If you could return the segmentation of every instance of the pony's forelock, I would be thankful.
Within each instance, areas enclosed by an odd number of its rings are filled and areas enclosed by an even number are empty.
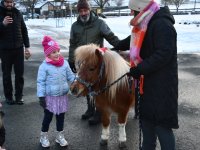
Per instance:
[[[94,63],[98,60],[95,59],[95,50],[99,48],[97,45],[93,44],[88,44],[90,45],[85,45],[78,47],[75,51],[75,58],[76,62],[81,62],[85,60],[90,60],[90,62]]]

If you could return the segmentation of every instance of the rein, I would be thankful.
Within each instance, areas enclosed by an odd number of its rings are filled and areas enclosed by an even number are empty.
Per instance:
[[[113,82],[108,85],[107,85],[103,87],[97,91],[92,90],[92,86],[93,86],[102,79],[104,68],[105,70],[105,66],[104,62],[102,62],[99,75],[98,77],[98,81],[97,79],[96,81],[92,83],[88,83],[88,82],[84,80],[79,77],[76,78],[77,82],[78,81],[84,85],[88,88],[89,94],[87,95],[94,96],[100,95],[99,94],[104,92],[108,89],[113,85],[119,81],[127,75],[128,73],[123,74],[123,75]]]
[[[104,92],[108,89],[113,85],[115,84],[127,75],[127,73],[126,73],[124,74],[116,80],[110,84],[105,86],[97,91],[93,91],[89,92],[89,95],[94,96],[100,95],[99,94]]]
[[[139,112],[140,108],[141,97],[140,88],[141,86],[139,85],[144,84],[139,81],[141,80],[138,80],[137,83],[137,88],[139,89],[136,94],[138,95],[138,97],[137,102],[138,100],[137,109],[138,116],[139,122],[138,120],[139,126],[139,150],[142,150],[142,127],[141,123],[140,110]]]

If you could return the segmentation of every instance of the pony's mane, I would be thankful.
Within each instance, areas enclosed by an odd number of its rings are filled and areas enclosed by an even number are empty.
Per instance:
[[[112,83],[118,79],[120,77],[129,71],[130,66],[129,66],[128,62],[117,53],[115,51],[107,50],[106,51],[103,56],[103,60],[105,64],[105,75],[107,79],[107,85],[111,84]],[[95,53],[96,49],[99,49],[100,47],[94,44],[88,44],[90,45],[86,45],[78,47],[75,52],[76,61],[78,61],[82,62],[86,60],[90,62],[91,63],[97,63],[97,61],[98,61]],[[109,97],[111,100],[115,99],[116,93],[119,87],[123,86],[123,88],[126,88],[128,83],[127,82],[127,76],[126,76],[120,80],[109,88]]]

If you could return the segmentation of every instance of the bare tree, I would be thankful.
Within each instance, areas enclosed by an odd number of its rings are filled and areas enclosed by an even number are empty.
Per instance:
[[[18,2],[22,5],[26,7],[27,11],[30,11],[32,15],[32,19],[33,19],[33,15],[35,6],[37,3],[41,1],[42,0],[19,0]]]
[[[105,5],[109,0],[93,0],[100,8],[102,11]]]
[[[189,1],[187,0],[161,0],[161,3],[165,5],[170,4],[177,6],[176,7],[176,12],[178,13],[179,8],[183,3]]]
[[[119,12],[119,17],[120,15],[120,8],[122,5],[124,1],[125,0],[114,0],[115,3],[118,8]]]
[[[178,10],[181,5],[182,4],[187,0],[171,0],[172,4],[174,4],[176,7],[176,11],[178,14]]]
[[[165,5],[165,6],[171,3],[171,0],[161,0],[161,4]]]
[[[194,2],[194,12],[196,8],[196,0]]]

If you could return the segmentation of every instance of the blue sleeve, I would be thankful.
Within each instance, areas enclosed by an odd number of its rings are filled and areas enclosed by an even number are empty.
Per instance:
[[[37,79],[37,96],[40,97],[45,97],[46,95],[46,74],[47,76],[46,70],[44,65],[42,65],[44,64],[40,65],[38,72]]]
[[[67,66],[67,70],[66,68],[67,72],[66,71],[67,76],[67,80],[71,82],[73,82],[75,79],[75,75],[72,71],[70,67],[68,62],[66,61],[65,61]]]

